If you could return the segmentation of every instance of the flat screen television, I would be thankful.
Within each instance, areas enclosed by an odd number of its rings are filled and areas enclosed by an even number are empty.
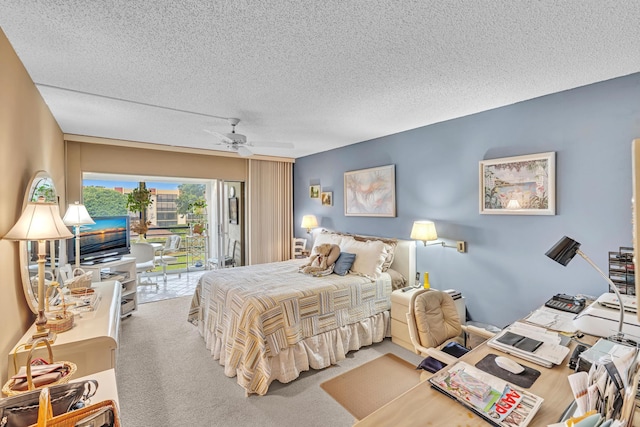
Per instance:
[[[102,262],[108,259],[119,258],[130,252],[130,243],[129,216],[114,216],[92,217],[96,224],[84,225],[80,228],[80,263],[97,263]],[[68,262],[71,264],[75,263],[75,237],[67,240],[67,250]],[[75,227],[70,227],[71,231],[75,234]]]

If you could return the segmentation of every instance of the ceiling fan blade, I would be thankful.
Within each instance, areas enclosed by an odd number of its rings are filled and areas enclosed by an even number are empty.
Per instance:
[[[245,145],[238,145],[237,147],[237,151],[239,155],[243,157],[247,157],[253,155],[253,152]]]
[[[292,143],[280,142],[269,142],[263,141],[265,142],[251,142],[250,146],[251,145],[258,147],[283,148],[294,148],[294,144]]]
[[[206,129],[204,129],[204,131],[216,137],[221,141],[225,143],[229,144],[233,143],[233,140],[232,140],[225,135],[217,132]]]

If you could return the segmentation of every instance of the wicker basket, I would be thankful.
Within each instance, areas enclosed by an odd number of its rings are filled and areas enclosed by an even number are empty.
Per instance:
[[[82,287],[90,288],[91,286],[93,274],[92,272],[86,272],[79,268],[75,268],[72,273],[72,277],[64,282],[64,284],[67,288],[72,289]]]
[[[63,312],[55,315],[57,316],[53,318],[47,318],[46,328],[48,328],[51,332],[60,333],[70,330],[73,326],[74,322],[74,314],[70,312]]]
[[[51,398],[48,389],[42,391],[40,397],[39,406],[38,423],[29,427],[72,427],[76,426],[78,422],[84,420],[88,417],[106,409],[110,409],[113,414],[113,427],[121,427],[116,403],[112,400],[106,400],[75,410],[53,417],[52,414]]]
[[[67,371],[67,373],[59,379],[51,383],[45,384],[38,387],[34,387],[31,370],[32,362],[32,355],[35,348],[41,343],[45,343],[48,350],[49,360],[49,364],[54,363],[53,358],[53,354],[51,346],[49,342],[46,338],[38,338],[33,343],[29,351],[26,366],[26,370],[28,389],[23,391],[12,390],[12,388],[16,382],[16,380],[11,378],[3,385],[2,392],[8,396],[14,396],[31,390],[40,389],[54,385],[68,383],[73,374],[77,371],[77,367],[74,363],[66,361],[56,362],[64,365]],[[17,347],[13,354],[14,360],[14,368],[16,372],[18,371],[17,364],[17,350],[25,345]]]
[[[48,316],[46,326],[52,332],[59,333],[67,331],[73,327],[74,319],[73,313],[67,311],[67,304],[65,303],[64,294],[60,291],[59,283],[53,282],[51,286],[47,289],[46,298],[46,311],[48,312]],[[52,291],[57,294],[61,300],[60,309],[54,311],[50,311],[50,302],[49,291]]]

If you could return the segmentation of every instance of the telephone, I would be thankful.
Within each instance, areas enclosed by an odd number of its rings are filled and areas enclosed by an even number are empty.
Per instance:
[[[587,372],[590,368],[590,364],[579,357],[583,351],[588,350],[586,346],[582,344],[578,344],[575,348],[569,360],[568,367],[576,372],[585,370],[585,364],[589,365],[586,369]]]
[[[585,301],[566,294],[557,294],[554,296],[545,303],[545,306],[555,309],[572,313],[577,314],[583,310],[585,306]]]

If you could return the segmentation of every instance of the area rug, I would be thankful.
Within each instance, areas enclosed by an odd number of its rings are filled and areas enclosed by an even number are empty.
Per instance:
[[[339,403],[358,420],[360,420],[419,383],[421,372],[415,365],[391,353],[388,353],[347,372],[322,383],[320,387]]]

